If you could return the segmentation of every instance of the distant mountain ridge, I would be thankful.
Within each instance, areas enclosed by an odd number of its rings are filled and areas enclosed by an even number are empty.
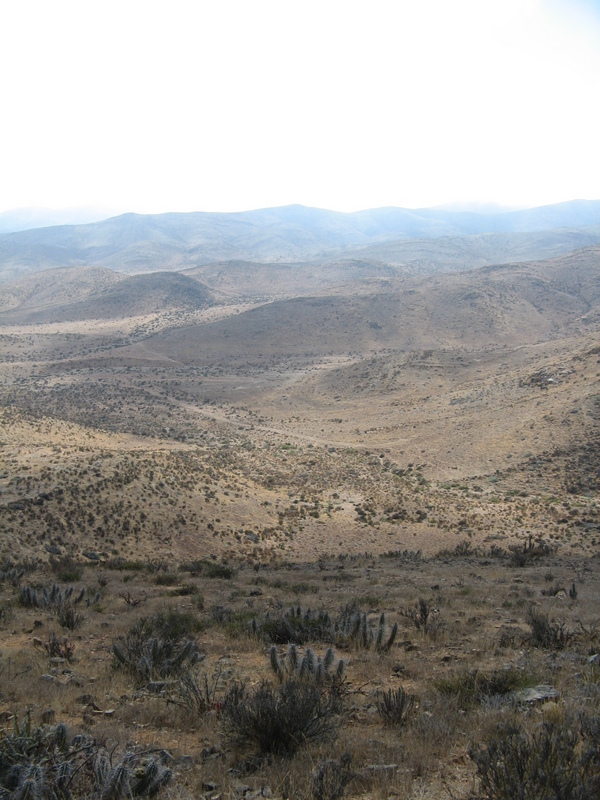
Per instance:
[[[0,234],[10,233],[39,228],[54,226],[90,223],[100,221],[116,215],[117,211],[103,208],[89,207],[62,209],[55,209],[32,207],[26,207],[0,212]]]
[[[348,213],[323,210],[298,205],[234,213],[200,212],[151,215],[126,214],[91,224],[48,227],[0,235],[0,281],[12,280],[24,274],[56,267],[75,266],[103,267],[127,273],[185,269],[224,260],[294,263],[335,258],[345,251],[395,240],[417,238],[431,239],[446,236],[465,236],[493,233],[508,234],[596,226],[600,235],[600,201],[579,200],[539,208],[497,213],[454,212],[441,209],[418,209],[384,208]]]

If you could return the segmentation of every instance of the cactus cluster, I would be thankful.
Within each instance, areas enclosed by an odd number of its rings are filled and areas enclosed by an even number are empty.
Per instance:
[[[74,592],[74,586],[69,586],[62,591],[58,584],[54,583],[50,589],[46,588],[39,590],[29,586],[23,586],[20,591],[19,596],[19,602],[22,606],[30,608],[39,608],[53,610],[59,610],[68,605],[78,605],[83,601],[86,595],[86,591],[83,587],[76,595]],[[88,599],[88,605],[96,601],[99,595],[92,601]]]
[[[398,629],[397,622],[389,629],[383,612],[380,616],[378,622],[375,626],[360,609],[351,604],[343,609],[337,624],[337,641],[341,645],[358,649],[369,649],[373,648],[378,652],[388,652],[394,643]]]
[[[115,667],[127,669],[139,683],[178,676],[186,669],[201,662],[205,656],[200,654],[196,641],[185,636],[182,622],[176,614],[165,617],[158,615],[150,619],[141,618],[125,636],[118,639],[113,643],[112,649]]]
[[[302,610],[299,606],[273,616],[267,613],[262,620],[253,619],[250,624],[250,632],[273,644],[304,644],[311,641],[318,641],[333,642],[335,638],[335,625],[329,614],[325,611],[314,611],[310,609]]]
[[[11,585],[16,587],[25,574],[25,569],[18,569],[15,567],[9,567],[3,570],[0,570],[0,582],[9,582]]]
[[[343,607],[335,620],[325,611],[314,612],[309,609],[303,611],[300,607],[291,609],[272,617],[267,613],[262,620],[253,619],[250,625],[250,632],[273,644],[296,644],[300,645],[316,641],[331,643],[343,648],[366,649],[374,648],[377,652],[388,652],[396,639],[398,627],[395,623],[391,628],[386,624],[385,614],[381,614],[378,623],[373,624],[364,612],[353,603]]]
[[[401,686],[396,690],[391,689],[386,692],[378,693],[377,698],[377,710],[386,725],[398,727],[406,725],[416,700],[415,696],[407,693]]]
[[[71,736],[65,724],[52,727],[33,727],[29,712],[20,724],[15,720],[13,733],[0,739],[0,799],[5,800],[39,800],[43,799],[77,800],[83,796],[91,800],[122,800],[133,797],[152,797],[171,779],[171,771],[165,766],[160,757],[143,752],[126,752],[117,760],[113,749],[109,752],[93,738],[82,735]]]
[[[335,667],[335,655],[332,648],[328,649],[323,657],[317,656],[311,648],[306,648],[303,656],[301,657],[295,644],[290,644],[285,654],[280,657],[274,644],[270,649],[270,665],[281,682],[293,679],[302,681],[313,682],[318,685],[331,684],[340,684],[343,679],[345,664],[341,658]]]

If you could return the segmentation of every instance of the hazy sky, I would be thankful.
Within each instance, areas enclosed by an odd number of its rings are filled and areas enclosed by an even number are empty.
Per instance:
[[[4,0],[0,5],[0,211],[23,206],[69,207],[91,205],[142,212],[245,209],[294,203],[344,210],[390,205],[415,207],[465,201],[535,205],[576,198],[600,198],[600,0],[301,0],[161,0],[75,0]]]

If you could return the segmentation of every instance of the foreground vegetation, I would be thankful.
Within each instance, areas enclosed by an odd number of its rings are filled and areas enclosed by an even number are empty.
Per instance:
[[[599,792],[600,619],[597,615],[600,586],[597,559],[564,559],[540,542],[518,554],[499,550],[477,553],[465,544],[427,559],[410,552],[322,559],[314,564],[206,561],[192,564],[117,559],[86,565],[62,557],[49,564],[5,563],[0,571],[0,785],[3,798],[95,798],[149,796],[181,798],[262,796],[325,799],[338,797],[419,798],[438,796],[500,800],[507,798],[592,798]]]

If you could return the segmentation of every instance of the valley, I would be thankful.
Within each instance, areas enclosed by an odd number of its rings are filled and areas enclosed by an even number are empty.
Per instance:
[[[0,677],[0,719],[16,726],[27,712],[41,726],[45,713],[114,744],[114,753],[158,753],[175,778],[161,798],[267,797],[332,800],[342,794],[315,788],[315,769],[333,770],[338,779],[349,753],[354,770],[345,795],[366,798],[490,797],[474,793],[477,770],[473,747],[508,721],[532,732],[540,721],[584,726],[587,710],[598,705],[598,560],[600,548],[600,245],[593,225],[530,231],[461,233],[456,219],[448,236],[410,239],[346,242],[339,228],[326,257],[308,253],[305,234],[276,259],[277,239],[238,240],[239,251],[191,264],[190,249],[201,246],[160,220],[163,243],[179,236],[178,253],[156,270],[143,272],[141,254],[156,245],[124,238],[135,264],[53,264],[40,257],[10,255],[0,288]],[[331,645],[346,663],[340,714],[344,742],[308,744],[296,756],[250,755],[227,734],[228,691],[237,685],[288,685],[270,669],[291,642],[320,651]],[[174,644],[161,627],[168,618],[207,658],[172,674],[152,670],[142,678],[122,648],[150,628]],[[55,583],[90,598],[72,629],[39,599]],[[383,692],[402,688],[414,697],[405,716],[391,727],[380,709]],[[297,640],[276,631],[303,629],[294,607],[308,626],[318,612],[331,622]],[[0,236],[0,254],[20,236],[60,243],[58,230]],[[362,641],[340,632],[344,613],[367,628]],[[553,688],[543,705],[519,699],[518,691]],[[545,616],[550,639],[536,641],[535,612]],[[67,240],[81,242],[85,232],[70,229]],[[195,679],[196,699],[182,692]],[[421,600],[431,619],[418,617]],[[511,676],[505,693],[498,676]]]

